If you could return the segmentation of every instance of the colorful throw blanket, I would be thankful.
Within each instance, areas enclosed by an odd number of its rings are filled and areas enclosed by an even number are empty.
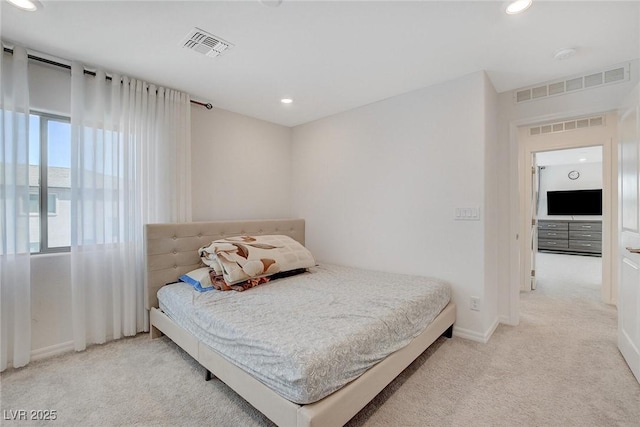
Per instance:
[[[203,263],[212,268],[210,275],[213,286],[220,290],[244,290],[269,281],[269,277],[277,273],[306,269],[315,265],[315,260],[309,251],[301,244],[288,236],[280,235],[265,235],[261,236],[240,236],[217,240],[206,246],[199,249],[199,254]]]

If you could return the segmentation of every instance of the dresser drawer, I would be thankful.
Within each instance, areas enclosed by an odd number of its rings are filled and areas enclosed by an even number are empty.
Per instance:
[[[539,230],[568,230],[568,224],[567,222],[555,221],[539,220],[538,222],[538,226]]]
[[[558,253],[565,253],[577,255],[597,255],[601,254],[602,248],[602,224],[600,221],[588,219],[568,220],[560,219],[556,220],[542,219],[538,221],[538,249],[542,251]]]
[[[541,249],[568,249],[568,240],[564,239],[566,240],[539,240],[538,243],[538,248]]]
[[[538,232],[539,239],[564,239],[564,240],[568,239],[569,233],[567,230],[544,229],[543,229],[539,229]]]
[[[602,228],[602,222],[570,222],[569,225],[569,231],[597,231],[601,232]]]
[[[602,245],[600,241],[571,240],[569,243],[569,249],[577,251],[588,252],[600,253],[602,250]]]
[[[602,233],[599,231],[590,231],[584,230],[586,231],[569,231],[569,240],[579,240],[596,241],[600,242],[602,239]]]

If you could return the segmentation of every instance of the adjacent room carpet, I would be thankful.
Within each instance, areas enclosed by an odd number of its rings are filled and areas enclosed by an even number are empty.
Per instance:
[[[451,341],[441,338],[367,406],[349,422],[348,426],[636,426],[640,425],[640,387],[616,348],[616,309],[599,302],[600,258],[541,254],[538,258],[538,290],[521,294],[521,324],[516,327],[500,325],[487,345],[454,337]],[[1,374],[2,426],[58,425],[67,426],[268,426],[274,425],[218,380],[204,382],[204,370],[185,353],[165,338],[151,341],[146,334],[32,363],[26,368],[9,370]],[[40,422],[8,420],[16,410],[56,410],[57,420]]]

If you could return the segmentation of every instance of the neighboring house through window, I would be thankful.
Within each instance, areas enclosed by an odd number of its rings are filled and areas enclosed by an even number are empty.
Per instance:
[[[69,118],[36,112],[32,112],[30,116],[29,143],[29,174],[30,196],[29,204],[30,218],[30,244],[32,253],[56,252],[69,250],[70,242],[70,207],[71,193],[70,189],[71,135]]]

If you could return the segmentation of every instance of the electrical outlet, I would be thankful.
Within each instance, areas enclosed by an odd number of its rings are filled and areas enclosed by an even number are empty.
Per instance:
[[[478,297],[473,297],[473,295],[470,299],[470,309],[476,311],[480,311],[480,298]]]

